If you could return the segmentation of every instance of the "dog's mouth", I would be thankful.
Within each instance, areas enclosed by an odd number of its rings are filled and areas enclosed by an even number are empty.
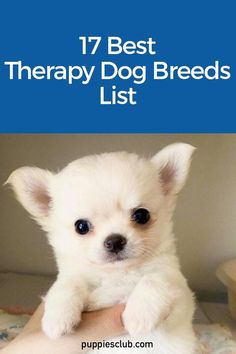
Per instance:
[[[135,247],[127,249],[128,248],[126,248],[116,253],[115,252],[113,253],[107,252],[103,253],[102,258],[102,262],[105,263],[111,263],[126,262],[130,261],[131,262],[143,256],[145,252],[144,251],[143,247]]]
[[[106,255],[104,260],[108,263],[112,263],[124,261],[128,259],[128,256],[122,252],[118,252],[120,253],[112,254],[108,254]]]
[[[140,252],[140,249],[135,250],[135,247],[133,250],[129,248],[130,249],[124,249],[118,252],[110,252],[104,251],[104,249],[97,254],[96,257],[90,257],[89,262],[95,265],[100,266],[104,266],[110,264],[110,265],[114,264],[114,265],[119,263],[120,264],[134,261],[143,256],[143,252],[144,251]]]

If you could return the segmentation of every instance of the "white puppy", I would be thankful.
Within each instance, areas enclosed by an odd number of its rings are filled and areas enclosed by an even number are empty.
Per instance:
[[[192,318],[194,310],[193,296],[181,272],[176,254],[172,226],[172,217],[177,194],[184,185],[188,172],[192,153],[194,148],[187,144],[179,143],[168,146],[155,155],[151,160],[142,158],[134,154],[124,152],[110,153],[85,157],[71,163],[60,172],[56,174],[33,167],[22,167],[11,174],[7,182],[11,184],[20,202],[43,228],[47,232],[49,241],[54,250],[59,271],[58,278],[47,294],[45,300],[45,312],[42,322],[43,331],[51,338],[56,338],[71,331],[79,324],[82,311],[99,309],[119,303],[126,303],[123,319],[124,325],[130,336],[123,336],[124,340],[152,341],[154,349],[140,349],[142,353],[175,354],[190,354],[194,352],[195,342],[192,326]],[[98,353],[121,353],[124,349],[101,349]],[[137,348],[129,349],[130,354],[140,352]]]

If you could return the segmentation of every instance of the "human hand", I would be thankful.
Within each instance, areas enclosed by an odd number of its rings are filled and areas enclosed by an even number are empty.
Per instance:
[[[54,354],[78,354],[82,353],[82,342],[89,342],[105,340],[121,335],[125,333],[121,318],[125,305],[120,304],[110,308],[92,312],[87,312],[82,314],[82,319],[78,327],[73,334],[66,335],[54,340],[49,339],[43,332],[41,328],[41,322],[44,312],[44,307],[42,303],[25,327],[20,335],[13,340],[8,346],[1,351],[1,354],[43,354],[47,353]],[[83,353],[87,351],[84,349]]]

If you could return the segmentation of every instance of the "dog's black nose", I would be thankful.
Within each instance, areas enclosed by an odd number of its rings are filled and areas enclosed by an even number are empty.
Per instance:
[[[105,239],[104,244],[104,245],[107,250],[108,251],[113,253],[117,253],[123,250],[127,242],[126,238],[119,234],[112,234]]]

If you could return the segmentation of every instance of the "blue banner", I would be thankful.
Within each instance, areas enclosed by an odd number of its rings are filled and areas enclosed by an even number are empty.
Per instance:
[[[235,47],[235,1],[200,1],[196,2],[182,1],[165,2],[161,1],[116,1],[112,2],[48,1],[33,2],[27,1],[5,1],[0,4],[0,59],[1,119],[0,132],[24,133],[129,133],[181,133],[236,132],[235,81],[236,52]]]

